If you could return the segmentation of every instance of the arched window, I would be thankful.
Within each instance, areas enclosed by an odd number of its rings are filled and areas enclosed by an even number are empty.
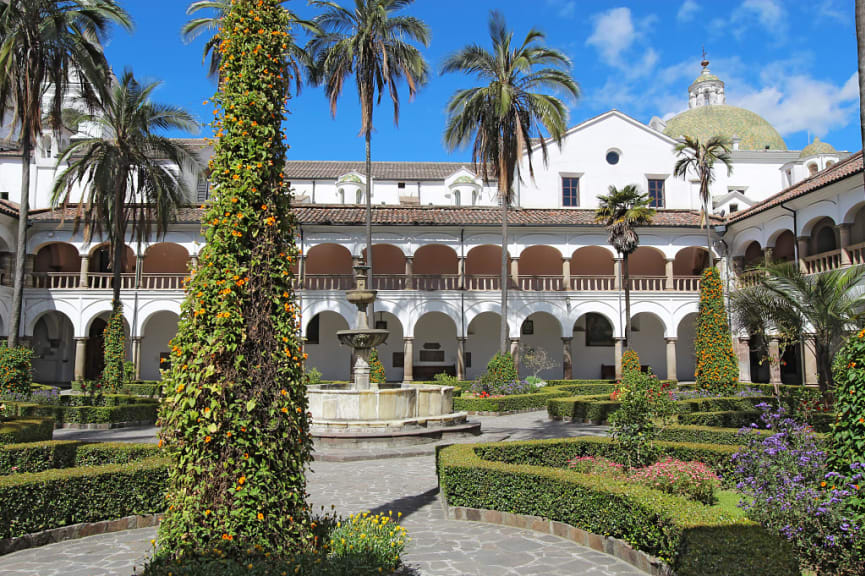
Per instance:
[[[816,163],[811,163],[809,164],[808,165],[808,169],[811,176],[815,175],[818,171],[818,167]]]
[[[472,192],[472,206],[477,205],[478,201],[478,195],[480,194],[476,190]]]
[[[454,193],[454,202],[455,206],[461,206],[461,193],[459,190],[455,190]]]
[[[345,201],[345,192],[343,188],[338,189],[339,203],[344,205]]]
[[[825,226],[818,231],[816,241],[817,254],[818,253],[830,252],[836,249],[836,242],[834,230],[831,226]]]
[[[362,204],[363,202],[363,191],[359,189],[358,189],[356,193],[356,203],[358,204]]]

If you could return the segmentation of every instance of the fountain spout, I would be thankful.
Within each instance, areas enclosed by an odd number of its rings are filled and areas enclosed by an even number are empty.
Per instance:
[[[347,300],[356,306],[358,310],[356,326],[354,330],[337,331],[337,336],[342,344],[349,346],[353,349],[356,359],[354,367],[354,377],[351,388],[357,390],[365,390],[378,387],[370,382],[370,370],[369,359],[372,348],[385,342],[389,334],[387,330],[370,329],[368,322],[367,311],[368,305],[375,300],[377,292],[367,287],[366,282],[367,265],[354,266],[357,285],[355,289],[347,291],[346,296]]]

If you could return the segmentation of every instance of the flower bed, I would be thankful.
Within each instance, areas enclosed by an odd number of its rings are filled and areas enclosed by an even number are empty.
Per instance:
[[[548,442],[448,446],[438,452],[438,471],[441,488],[448,505],[501,511],[550,518],[593,533],[622,539],[638,549],[658,557],[671,565],[678,576],[799,576],[799,569],[787,543],[749,520],[732,504],[708,506],[642,486],[595,475],[582,474],[548,465],[539,465],[519,458],[526,453],[550,453],[549,449],[536,451],[531,444],[548,448],[569,445],[571,454],[563,463],[574,456],[572,448],[610,446],[609,440],[599,438]],[[695,452],[695,447],[686,445],[683,452]],[[730,447],[715,447],[721,452]],[[497,456],[509,456],[507,462]]]
[[[35,442],[49,440],[53,437],[54,422],[52,418],[14,418],[0,423],[0,445],[27,442]]]
[[[77,441],[46,441],[11,444],[0,447],[0,475],[42,472],[46,470],[109,464],[125,464],[151,458],[158,454],[158,447],[152,444],[106,443],[88,443]]]

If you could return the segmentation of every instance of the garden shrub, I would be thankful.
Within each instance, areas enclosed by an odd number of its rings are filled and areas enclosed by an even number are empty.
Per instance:
[[[32,371],[31,362],[33,355],[32,349],[22,347],[10,348],[5,343],[0,343],[0,395],[10,394],[26,398],[31,394]]]
[[[37,472],[53,469],[111,464],[124,464],[158,456],[158,447],[152,444],[110,443],[88,443],[77,441],[43,441],[7,445],[0,447],[0,474]]]
[[[502,354],[497,352],[488,363],[486,371],[471,389],[477,393],[485,392],[492,395],[497,394],[508,384],[518,381],[519,377],[512,358],[509,353]]]
[[[36,442],[48,440],[52,438],[54,427],[54,421],[50,418],[15,418],[0,423],[0,445],[28,442]]]
[[[291,209],[292,195],[283,173],[287,147],[282,128],[291,81],[286,50],[292,23],[280,0],[234,0],[227,6],[217,34],[221,60],[213,126],[216,137],[210,167],[214,193],[207,206],[203,232],[206,241],[188,281],[176,337],[172,340],[171,367],[165,378],[167,395],[162,404],[160,441],[172,459],[166,503],[169,509],[159,528],[159,554],[170,559],[220,550],[236,558],[252,547],[276,556],[300,552],[312,546],[311,517],[306,499],[305,471],[312,447],[299,324],[300,311],[294,289],[293,267],[299,257],[296,221]]]
[[[322,374],[320,370],[315,367],[312,367],[305,370],[305,374],[307,385],[318,385],[322,383]]]
[[[627,349],[622,356],[622,373],[623,377],[627,374],[634,372],[642,372],[639,355],[634,349]]]
[[[695,412],[740,411],[753,411],[759,405],[765,403],[775,403],[774,398],[765,396],[751,396],[749,397],[721,397],[699,398],[677,401],[676,403],[680,408],[680,413]]]
[[[680,412],[678,416],[678,422],[683,425],[709,426],[713,427],[736,428],[747,426],[759,421],[761,412],[753,408],[752,410],[730,410],[699,412]]]
[[[144,461],[100,466],[71,468],[5,476],[0,476],[0,538],[8,538],[82,522],[95,522],[133,515],[162,513],[165,509],[165,485],[168,472],[168,461],[162,458],[151,458]]]
[[[104,367],[101,379],[103,389],[112,392],[116,392],[120,390],[126,380],[125,369],[125,337],[122,304],[118,301],[114,306],[111,315],[104,331]]]
[[[73,406],[27,403],[6,403],[15,407],[18,415],[25,418],[36,417],[52,418],[57,424],[99,424],[129,422],[148,422],[152,423],[156,421],[159,405],[156,401],[140,399],[136,404],[113,406]]]
[[[802,564],[820,575],[848,576],[861,575],[865,560],[865,500],[860,489],[865,482],[865,462],[849,463],[850,473],[842,475],[829,469],[827,452],[808,426],[787,417],[784,408],[773,409],[766,405],[762,417],[761,427],[771,432],[769,437],[747,436],[747,445],[734,455],[731,475],[737,482],[737,488],[743,494],[741,505],[751,517],[791,542]]]
[[[695,348],[697,365],[695,375],[696,383],[698,388],[722,391],[735,389],[739,378],[738,361],[734,351],[725,309],[723,288],[717,268],[713,267],[703,271],[700,287],[700,297]]]
[[[834,407],[838,417],[831,429],[832,449],[830,460],[834,468],[844,471],[852,462],[865,462],[865,329],[850,337],[836,357],[833,366],[834,393],[835,397]]]
[[[478,445],[453,445],[438,451],[438,471],[441,490],[449,505],[502,511],[542,517],[569,524],[595,534],[613,536],[669,563],[678,576],[799,576],[798,564],[784,541],[748,519],[734,507],[708,506],[641,486],[597,475],[578,474],[566,469],[484,460],[476,453]]]
[[[608,459],[600,457],[588,456],[582,456],[571,459],[568,463],[568,468],[582,474],[595,474],[610,477],[624,477],[625,470],[623,465]]]
[[[444,372],[435,375],[433,381],[437,385],[459,388],[460,381],[456,377]]]
[[[386,383],[386,376],[384,367],[379,358],[377,350],[373,348],[370,353],[369,363],[370,371],[370,383],[381,384]]]
[[[711,469],[701,462],[684,462],[667,458],[640,469],[632,471],[628,478],[646,486],[667,493],[682,496],[709,505],[713,504],[715,500],[715,491],[720,488],[720,479]]]
[[[547,411],[551,419],[558,420],[570,420],[578,422],[589,422],[597,424],[606,423],[610,415],[620,408],[619,401],[612,401],[609,394],[592,395],[558,398],[550,398],[547,402]]]
[[[631,467],[643,466],[655,460],[656,452],[653,444],[657,431],[656,418],[667,420],[672,415],[675,409],[669,393],[662,389],[661,384],[651,373],[644,374],[639,370],[630,370],[624,374],[622,382],[617,392],[617,400],[621,406],[609,416],[611,438],[620,444],[627,457],[625,464]]]
[[[658,431],[657,439],[664,441],[709,444],[716,444],[736,446],[745,444],[746,440],[740,428],[732,427],[723,427],[692,425],[671,424]],[[748,434],[767,435],[764,431],[757,429],[749,429]]]
[[[528,394],[520,394],[498,397],[454,397],[454,410],[459,411],[482,412],[507,412],[534,409],[541,409],[546,406],[549,399],[561,396],[566,397],[569,393],[552,387],[546,387],[537,392]]]

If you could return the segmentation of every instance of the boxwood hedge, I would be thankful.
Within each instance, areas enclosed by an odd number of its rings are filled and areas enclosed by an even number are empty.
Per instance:
[[[50,418],[17,418],[0,423],[0,445],[27,442],[36,442],[48,440],[52,438],[54,426],[54,421]]]
[[[48,470],[36,473],[18,474],[0,477],[0,538],[7,538],[83,522],[94,522],[139,514],[161,513],[166,505],[164,491],[167,480],[169,461],[163,458],[151,458],[138,462]]]
[[[548,399],[569,395],[569,393],[555,388],[546,388],[536,393],[485,398],[465,397],[457,397],[453,398],[455,411],[485,412],[505,412],[523,410],[536,408],[541,409],[546,406]]]
[[[453,445],[438,451],[438,470],[441,489],[449,505],[496,510],[519,514],[539,516],[566,523],[596,534],[616,537],[669,563],[679,576],[799,576],[799,568],[788,544],[744,517],[743,513],[732,506],[708,506],[633,484],[551,467],[494,461],[487,446],[487,459],[481,457],[482,447],[477,445]]]
[[[694,412],[682,413],[678,415],[679,424],[731,428],[739,428],[749,426],[754,423],[759,423],[761,414],[759,410],[728,410],[724,411]]]
[[[152,444],[106,443],[88,443],[77,441],[44,441],[5,445],[0,448],[0,475],[6,475],[13,472],[20,473],[40,472],[44,470],[110,464],[123,464],[154,457],[158,454],[158,447]]]
[[[156,422],[159,403],[154,400],[136,399],[137,403],[115,406],[74,406],[13,402],[7,402],[7,407],[14,408],[18,416],[26,418],[39,417],[45,417],[52,418],[58,424],[70,423],[79,424],[97,424],[127,422]]]
[[[580,422],[590,421],[594,423],[604,423],[610,415],[620,407],[619,402],[610,400],[610,394],[576,396],[550,399],[547,403],[548,414],[552,419],[561,420],[572,420]]]

